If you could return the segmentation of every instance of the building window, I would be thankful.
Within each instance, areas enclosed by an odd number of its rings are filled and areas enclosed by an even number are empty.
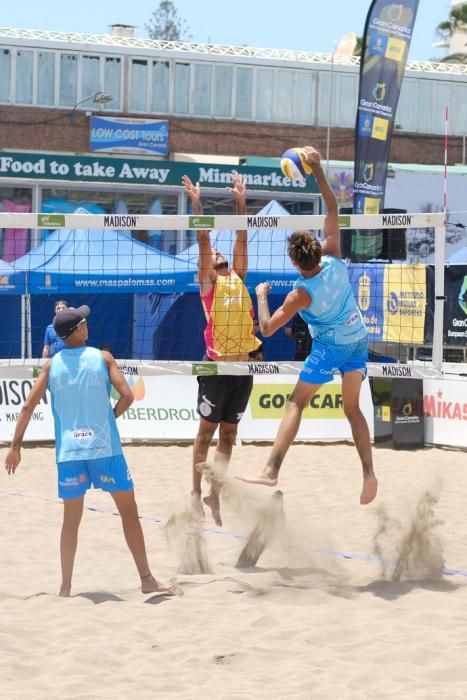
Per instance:
[[[252,119],[252,95],[253,73],[251,68],[238,67],[236,71],[236,108],[235,112],[238,119]]]
[[[34,55],[32,51],[17,50],[16,57],[16,103],[21,104],[32,104],[33,98],[33,59]]]
[[[256,74],[256,119],[260,121],[272,121],[273,115],[272,111],[273,107],[273,69],[257,69]]]
[[[39,105],[50,106],[55,103],[54,87],[55,83],[55,54],[52,52],[43,52],[39,51],[37,59],[38,80],[37,85],[37,102]]]
[[[190,80],[190,64],[177,62],[175,66],[173,112],[176,114],[189,114]]]
[[[60,54],[60,95],[59,100],[60,106],[69,106],[73,107],[77,101],[77,73],[78,59],[77,55],[71,54]]]
[[[221,65],[216,65],[214,69],[214,101],[213,116],[231,118],[232,104],[233,76],[233,70],[231,66]]]
[[[297,123],[304,124],[312,124],[314,120],[313,107],[313,74],[309,71],[296,71],[296,82],[295,98],[294,102],[296,107],[295,115]]]
[[[295,72],[288,70],[279,70],[276,74],[276,89],[274,103],[274,120],[281,122],[289,122],[294,121],[295,104],[294,97],[294,82]]]
[[[194,66],[194,105],[193,114],[200,116],[211,116],[211,93],[212,65],[198,64]]]
[[[83,55],[82,60],[82,67],[81,90],[81,99],[84,100],[85,98],[93,95],[100,90],[100,60],[98,56]]]
[[[151,107],[153,112],[157,112],[165,114],[169,112],[169,91],[170,65],[168,61],[153,61],[152,82],[152,103]]]
[[[104,85],[104,91],[113,98],[110,102],[103,106],[105,109],[114,110],[121,110],[121,59],[116,57],[106,57],[105,60]]]
[[[131,68],[131,85],[130,106],[130,110],[145,112],[147,111],[147,88],[148,66],[147,60],[132,59]]]
[[[0,101],[6,103],[10,102],[10,84],[11,62],[11,54],[9,50],[5,49],[0,51]]]

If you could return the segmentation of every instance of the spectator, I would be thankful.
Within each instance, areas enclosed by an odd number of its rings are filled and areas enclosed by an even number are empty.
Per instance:
[[[64,341],[56,335],[52,322],[47,327],[45,332],[43,349],[42,354],[42,358],[51,358],[59,352],[65,347]],[[69,307],[68,301],[63,300],[57,300],[54,306],[55,315],[61,311]]]

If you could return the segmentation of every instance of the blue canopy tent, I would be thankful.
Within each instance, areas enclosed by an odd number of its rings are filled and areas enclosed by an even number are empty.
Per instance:
[[[297,275],[296,269],[291,263],[287,253],[287,238],[293,230],[265,229],[249,229],[247,233],[248,241],[248,273],[246,281],[249,291],[254,292],[256,286],[263,281],[271,283],[273,292],[282,292],[290,290]],[[221,252],[231,263],[236,235],[234,230],[212,230],[211,235],[212,246]],[[257,216],[281,216],[289,213],[281,204],[273,200],[258,212]],[[198,245],[196,243],[178,255],[182,258],[187,258],[189,262],[198,263]]]
[[[154,297],[150,303],[145,304],[144,313],[148,316],[147,327],[153,328],[143,344],[145,355],[165,359],[202,359],[205,350],[203,332],[206,323],[199,297],[199,290],[197,285],[191,294],[176,294],[171,299]],[[247,286],[255,301],[254,292],[256,285],[262,282],[269,282],[272,286],[270,305],[272,311],[281,304],[286,294],[292,289],[297,273],[287,254],[287,238],[292,230],[264,229],[249,229],[247,234],[248,238],[248,263]],[[294,343],[287,340],[283,332],[280,331],[273,336],[264,340],[263,345],[267,360],[290,360],[294,353]],[[213,247],[219,250],[231,263],[235,238],[235,230],[213,230],[210,235]],[[274,199],[259,212],[257,216],[275,216],[288,214],[287,210]],[[197,242],[178,255],[189,265],[197,265],[199,255]],[[182,336],[179,329],[186,329],[188,322],[192,332]]]
[[[24,356],[25,340],[25,329],[24,296],[26,288],[26,274],[21,270],[16,270],[14,266],[0,259],[0,357],[5,358]]]
[[[40,354],[44,329],[53,315],[53,304],[50,300],[50,295],[54,295],[54,300],[64,298],[73,305],[88,303],[92,306],[93,315],[90,321],[90,342],[98,346],[102,344],[111,346],[117,356],[128,357],[134,355],[132,343],[134,325],[138,322],[133,307],[135,294],[171,294],[197,288],[197,265],[152,248],[132,238],[129,232],[111,230],[61,229],[55,231],[35,249],[15,262],[15,267],[27,274],[28,290],[31,295],[31,316],[34,320],[31,336],[32,355],[36,356]],[[86,213],[79,209],[76,213]]]

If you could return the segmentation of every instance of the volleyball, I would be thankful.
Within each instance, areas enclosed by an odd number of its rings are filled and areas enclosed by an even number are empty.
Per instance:
[[[300,148],[290,148],[282,154],[280,165],[283,175],[292,180],[303,180],[312,173],[312,168],[306,161],[304,151]]]

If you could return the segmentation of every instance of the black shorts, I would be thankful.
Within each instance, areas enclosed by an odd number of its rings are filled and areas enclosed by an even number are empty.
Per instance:
[[[197,412],[205,420],[212,423],[226,422],[238,425],[246,409],[253,385],[253,376],[230,376],[226,375],[216,376],[197,376],[199,386],[198,393]]]

